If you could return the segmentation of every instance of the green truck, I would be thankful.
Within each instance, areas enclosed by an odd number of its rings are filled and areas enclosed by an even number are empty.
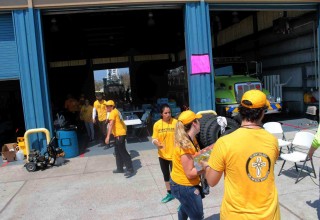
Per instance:
[[[253,89],[258,89],[262,91],[266,94],[269,101],[271,105],[266,113],[267,114],[280,113],[282,108],[281,97],[275,97],[271,94],[267,90],[263,88],[263,84],[259,78],[262,76],[262,66],[261,62],[251,61],[247,61],[242,58],[238,57],[223,57],[219,58],[214,58],[215,78],[215,96],[216,110],[219,116],[220,115],[232,117],[238,114],[238,108],[242,95],[247,91]]]

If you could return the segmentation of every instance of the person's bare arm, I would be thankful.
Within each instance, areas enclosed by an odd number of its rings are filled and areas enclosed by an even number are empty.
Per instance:
[[[198,172],[194,166],[194,162],[193,157],[191,154],[185,154],[181,156],[181,163],[185,173],[188,179],[192,179],[197,177],[198,176],[202,173],[202,171]]]
[[[218,184],[222,176],[223,172],[224,171],[217,171],[213,169],[209,166],[207,162],[203,161],[200,162],[204,170],[206,179],[207,179],[208,184],[212,187],[213,187]]]
[[[317,149],[318,148],[313,148],[315,147],[311,146],[308,153],[309,158],[313,158],[312,157],[314,153]]]
[[[105,139],[105,143],[108,144],[109,144],[111,132],[112,132],[112,129],[114,125],[114,120],[109,120],[109,125],[107,135]]]
[[[153,139],[152,142],[158,149],[160,149],[164,148],[163,144],[157,139]]]

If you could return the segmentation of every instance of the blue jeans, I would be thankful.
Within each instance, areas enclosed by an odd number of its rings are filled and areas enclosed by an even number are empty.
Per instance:
[[[178,219],[181,220],[187,220],[189,216],[191,220],[200,220],[204,218],[203,207],[202,198],[198,187],[196,186],[183,186],[178,184],[171,180],[170,179],[171,192],[173,196],[177,199],[178,199],[181,204],[180,210],[178,212]]]
[[[84,122],[87,132],[89,139],[92,140],[94,139],[94,127],[93,122]]]

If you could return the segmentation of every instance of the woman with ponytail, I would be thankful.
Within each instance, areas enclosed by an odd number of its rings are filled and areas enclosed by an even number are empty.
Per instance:
[[[175,146],[172,159],[173,163],[173,168],[171,174],[171,178],[170,183],[173,196],[180,201],[181,204],[178,213],[178,220],[185,220],[189,218],[192,220],[196,220],[203,219],[203,208],[202,197],[200,187],[200,176],[203,172],[203,170],[198,171],[195,167],[193,157],[200,149],[195,137],[200,131],[200,123],[198,119],[203,116],[199,114],[196,114],[190,110],[182,112],[178,118],[175,133]]]

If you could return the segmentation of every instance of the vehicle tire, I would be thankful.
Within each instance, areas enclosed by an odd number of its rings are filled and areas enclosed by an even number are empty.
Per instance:
[[[205,124],[211,119],[214,119],[218,116],[210,113],[206,113],[208,114],[202,114],[202,118],[199,119],[200,125],[201,126],[200,129],[203,128],[204,128]]]
[[[233,117],[234,121],[236,121],[239,125],[240,126],[242,122],[242,118],[240,114],[238,114]]]
[[[219,136],[221,137],[231,133],[236,130],[240,127],[241,123],[239,124],[236,120],[229,118],[227,118],[227,126],[224,133]]]
[[[202,149],[208,146],[207,143],[206,136],[208,129],[208,128],[213,121],[217,119],[216,118],[217,116],[213,114],[202,114],[202,118],[199,119],[200,125],[200,132],[197,136],[197,140],[199,144],[200,149]]]
[[[36,164],[33,162],[28,162],[26,165],[26,167],[27,171],[32,172],[34,172],[36,169]]]
[[[203,134],[202,137],[202,141],[208,146],[213,144],[221,137],[227,134],[229,134],[231,133],[240,127],[240,125],[234,120],[230,118],[226,118],[227,122],[227,125],[223,134],[221,132],[221,128],[219,124],[218,124],[216,120],[208,126],[207,133]]]

